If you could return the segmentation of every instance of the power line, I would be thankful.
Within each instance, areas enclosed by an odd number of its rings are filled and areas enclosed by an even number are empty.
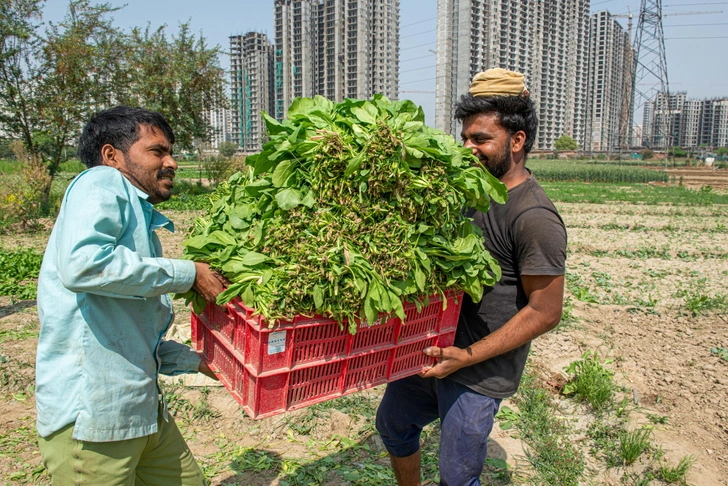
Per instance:
[[[665,5],[662,7],[666,8],[675,7],[690,6],[711,5],[719,5],[728,4],[728,2],[711,2],[709,3],[701,3],[681,4],[677,4]]]
[[[432,29],[430,30],[424,31],[409,35],[400,37],[400,39],[402,39],[419,35],[427,33],[429,33],[437,31],[437,29]]]
[[[402,51],[416,48],[436,44],[436,42],[431,42],[423,44],[422,44],[405,48],[404,49],[400,49],[400,51]]]
[[[436,17],[434,17],[426,19],[408,24],[401,26],[400,25],[400,29],[408,27],[422,23],[436,19],[437,19],[437,15]]]
[[[701,37],[671,37],[673,38],[666,37],[665,40],[679,40],[698,39],[728,39],[728,36],[720,36],[716,37],[712,36],[705,36]]]
[[[728,25],[728,23],[705,23],[703,24],[680,24],[668,25],[664,25],[664,27],[696,27],[711,26]]]
[[[435,77],[430,77],[432,78],[427,78],[419,79],[414,81],[410,81],[402,83],[399,83],[400,87],[402,85],[412,84],[427,81],[435,80],[437,78]]]
[[[401,64],[405,62],[409,62],[411,61],[418,60],[426,58],[432,58],[432,55],[430,54],[427,55],[404,60],[400,60],[399,63]]]
[[[416,71],[433,68],[437,66],[435,65],[430,65],[432,66],[427,66],[423,67],[410,69],[402,71],[400,71],[400,74],[409,72]]]

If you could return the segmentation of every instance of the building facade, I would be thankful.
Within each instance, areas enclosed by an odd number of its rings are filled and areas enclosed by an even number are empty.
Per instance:
[[[275,15],[275,59],[274,76],[276,98],[275,115],[278,120],[284,118],[286,109],[296,97],[311,97],[318,94],[339,102],[346,98],[368,98],[377,93],[381,93],[391,99],[397,99],[399,79],[399,0],[276,0],[274,5]]]
[[[254,32],[249,32],[243,35],[230,36],[231,124],[230,140],[241,146],[246,153],[258,152],[265,141],[266,130],[261,115],[261,110],[271,115],[275,113],[274,69],[274,56],[273,47],[265,34]]]
[[[454,109],[459,97],[467,92],[471,79],[477,72],[497,67],[524,73],[527,88],[538,111],[539,127],[534,149],[551,150],[556,139],[565,134],[574,137],[582,147],[587,137],[589,115],[588,94],[589,44],[590,20],[588,0],[553,0],[546,2],[536,2],[525,0],[438,0],[438,10],[435,126],[457,136],[460,130],[459,124],[453,120]]]
[[[634,100],[634,94],[629,66],[635,61],[628,34],[608,11],[601,11],[594,14],[591,18],[589,52],[589,67],[587,83],[588,89],[588,139],[584,149],[590,151],[603,151],[609,152],[631,146],[632,111]]]
[[[721,98],[697,100],[687,98],[687,93],[683,91],[670,94],[669,96],[661,95],[657,96],[655,100],[645,104],[644,113],[644,126],[642,142],[645,146],[662,149],[672,146],[679,146],[686,149],[694,149],[702,145],[709,148],[728,147],[728,98]],[[662,135],[667,133],[669,137]]]
[[[230,109],[220,107],[204,112],[203,115],[210,127],[209,148],[213,149],[217,149],[222,142],[228,142],[232,141],[232,129],[230,113]]]

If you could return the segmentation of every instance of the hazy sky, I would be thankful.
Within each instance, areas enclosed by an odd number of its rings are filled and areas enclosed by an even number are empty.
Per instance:
[[[664,26],[670,91],[687,91],[690,98],[728,96],[728,64],[724,61],[728,44],[728,1],[706,0],[663,0]],[[273,40],[273,0],[105,0],[112,5],[125,7],[114,14],[116,25],[123,27],[142,26],[149,22],[154,27],[166,24],[170,33],[175,32],[178,23],[190,20],[193,31],[202,32],[210,45],[220,44],[225,52],[229,49],[228,36],[255,30],[267,33]],[[408,98],[424,107],[428,123],[434,123],[435,55],[429,50],[435,50],[436,28],[436,0],[400,0],[401,45],[400,65],[400,98]],[[625,14],[630,11],[636,14],[633,23],[636,30],[640,0],[593,0],[592,11],[607,10],[615,14]],[[64,16],[68,1],[64,0],[46,0],[44,20],[58,21]],[[224,55],[221,59],[223,67],[228,68],[228,60]],[[686,12],[711,12],[685,16]],[[627,19],[620,19],[626,29]]]

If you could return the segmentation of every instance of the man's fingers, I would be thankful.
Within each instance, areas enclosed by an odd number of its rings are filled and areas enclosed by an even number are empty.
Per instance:
[[[442,348],[440,348],[436,346],[433,346],[423,349],[423,353],[429,356],[436,357],[443,357],[443,353]]]

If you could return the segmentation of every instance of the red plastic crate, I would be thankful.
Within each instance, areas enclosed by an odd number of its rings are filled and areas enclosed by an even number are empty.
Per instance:
[[[311,318],[298,316],[291,322],[278,322],[270,329],[264,319],[235,299],[223,309],[210,305],[200,315],[192,314],[192,342],[221,381],[252,418],[262,418],[314,404],[418,373],[434,364],[435,359],[422,354],[422,349],[434,345],[445,347],[453,344],[463,295],[448,292],[446,309],[440,296],[431,297],[420,313],[414,304],[405,304],[405,322],[394,316],[371,326],[360,322],[355,335],[351,335],[334,320],[318,316]]]

